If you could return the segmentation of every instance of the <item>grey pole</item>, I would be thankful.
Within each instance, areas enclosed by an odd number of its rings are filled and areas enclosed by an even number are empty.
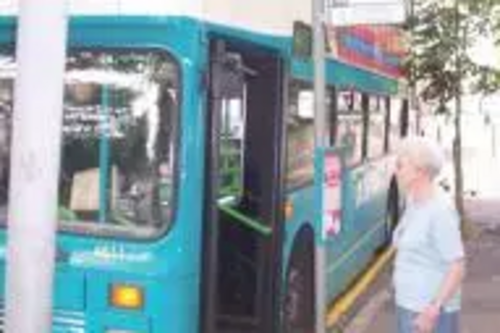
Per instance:
[[[327,145],[325,127],[326,123],[325,90],[325,37],[323,27],[325,16],[325,5],[324,0],[313,0],[312,14],[313,36],[314,83],[314,100],[315,122],[315,147],[321,147]],[[315,283],[316,317],[316,333],[326,333],[326,253],[322,239],[317,239],[315,253]]]
[[[57,212],[57,196],[63,102],[63,82],[67,25],[65,7],[65,0],[21,0],[17,36],[17,77],[15,85],[15,100],[14,104],[10,186],[9,192],[6,288],[6,333],[45,333],[52,332],[51,318]]]
[[[410,106],[410,110],[416,112],[416,131],[419,136],[422,130],[422,111],[419,105],[418,100],[415,74],[414,63],[411,64],[409,75],[409,92]],[[408,0],[408,10],[406,14],[406,19],[409,20],[410,26],[409,25],[410,35],[410,44],[409,48],[410,56],[413,58],[414,53],[413,40],[415,26],[414,22],[415,16],[415,0]]]

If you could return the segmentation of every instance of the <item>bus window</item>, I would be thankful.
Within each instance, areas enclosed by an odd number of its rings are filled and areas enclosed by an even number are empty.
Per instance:
[[[66,65],[61,164],[59,188],[59,210],[60,226],[63,230],[104,235],[126,235],[132,237],[143,237],[152,236],[167,226],[172,216],[175,176],[175,159],[179,94],[178,66],[167,54],[156,52],[122,52],[81,50],[68,53]],[[3,53],[0,62],[0,73],[4,72],[5,68],[15,66],[13,56]],[[1,88],[2,104],[12,104],[12,88],[8,91],[4,83]]]
[[[219,198],[228,197],[241,197],[243,186],[244,152],[245,124],[245,110],[242,98],[235,98],[233,99],[227,99],[222,102],[221,129],[220,152],[220,165],[221,171],[220,173]]]
[[[344,148],[346,153],[345,158],[347,167],[361,163],[363,150],[363,113],[361,109],[361,94],[357,92],[350,92],[339,92],[337,100],[338,109],[337,128],[337,133],[336,144]]]
[[[388,153],[390,150],[390,119],[391,115],[390,102],[390,97],[386,96],[381,101],[381,106],[383,110],[382,112],[384,116],[384,153]]]
[[[304,83],[296,82],[292,82],[290,89],[290,94],[288,112],[286,119],[287,123],[287,165],[286,182],[288,188],[298,187],[306,184],[312,181],[314,170],[313,160],[314,148],[314,115],[313,92],[310,86]]]
[[[385,130],[385,112],[383,112],[382,99],[377,96],[369,96],[369,110],[368,141],[368,157],[373,158],[380,157],[384,152]]]
[[[329,124],[328,126],[329,142],[331,146],[334,146],[336,143],[338,124],[338,116],[337,95],[335,87],[329,87],[327,91],[327,108],[329,116],[328,120]]]
[[[7,213],[7,206],[9,174],[10,160],[10,141],[11,133],[10,133],[12,114],[12,100],[11,100],[13,85],[13,80],[8,77],[0,77],[0,215],[3,221]]]
[[[389,139],[389,149],[394,150],[398,145],[401,139],[402,121],[401,116],[402,118],[402,100],[398,98],[394,97],[395,98],[391,98],[390,105],[390,116],[389,125],[390,129],[389,130],[390,134]]]

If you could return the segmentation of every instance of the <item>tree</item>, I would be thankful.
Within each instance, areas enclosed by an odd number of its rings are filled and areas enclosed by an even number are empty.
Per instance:
[[[462,95],[464,91],[487,92],[497,91],[500,86],[497,80],[500,76],[495,69],[477,65],[467,51],[479,37],[494,32],[500,24],[495,18],[500,6],[497,0],[414,0],[414,9],[408,23],[411,28],[411,41],[412,49],[406,66],[411,79],[415,81],[420,97],[425,101],[437,105],[436,110],[448,110],[448,106],[451,101],[455,100],[454,114],[455,134],[452,147],[455,173],[455,196],[457,208],[464,222],[462,154],[461,116],[462,112]],[[471,83],[468,87],[465,83]]]

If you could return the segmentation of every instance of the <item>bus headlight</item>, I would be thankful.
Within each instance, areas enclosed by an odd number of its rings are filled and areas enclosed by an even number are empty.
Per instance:
[[[135,310],[143,308],[144,300],[143,289],[137,286],[132,285],[120,284],[113,284],[110,289],[109,302],[113,307],[125,309],[130,309]],[[113,331],[119,333],[124,331]]]
[[[293,218],[294,212],[294,206],[293,202],[289,201],[286,201],[284,205],[284,212],[285,218],[286,220],[290,220]]]

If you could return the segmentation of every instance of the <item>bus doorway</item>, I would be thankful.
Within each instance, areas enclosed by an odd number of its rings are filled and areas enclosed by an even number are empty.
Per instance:
[[[275,333],[279,331],[282,245],[282,213],[283,189],[281,172],[283,160],[282,142],[283,128],[283,62],[278,55],[254,45],[235,43],[214,38],[211,42],[206,142],[204,244],[202,286],[203,290],[201,327],[203,333],[228,332],[235,333],[242,332]]]

